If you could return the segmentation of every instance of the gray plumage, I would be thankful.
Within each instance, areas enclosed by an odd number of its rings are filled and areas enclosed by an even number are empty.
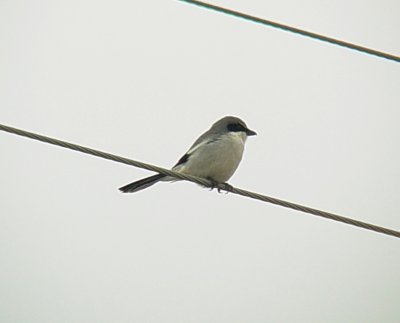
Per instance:
[[[178,172],[208,179],[216,183],[224,183],[231,177],[237,168],[242,158],[245,143],[248,136],[257,135],[254,131],[250,130],[242,120],[236,117],[227,116],[214,123],[211,128],[201,135],[193,144],[188,151],[177,163],[172,169]],[[160,181],[174,181],[178,179],[159,174],[157,174],[131,183],[120,188],[119,190],[125,193],[138,191],[148,187]]]

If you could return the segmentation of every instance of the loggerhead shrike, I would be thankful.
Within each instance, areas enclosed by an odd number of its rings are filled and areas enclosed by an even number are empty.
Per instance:
[[[177,163],[172,169],[177,172],[207,179],[215,184],[220,183],[225,183],[235,172],[241,160],[243,154],[245,142],[248,136],[256,135],[256,132],[250,130],[242,120],[236,117],[227,116],[214,123],[211,128],[198,138],[183,157]],[[130,183],[118,189],[125,193],[130,193],[142,190],[160,181],[176,181],[177,179],[161,174],[158,174]]]

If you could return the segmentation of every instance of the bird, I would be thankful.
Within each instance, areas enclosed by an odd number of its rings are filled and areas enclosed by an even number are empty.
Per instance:
[[[231,116],[225,116],[217,121],[193,143],[189,149],[172,168],[172,170],[182,174],[186,174],[206,179],[212,183],[212,188],[229,180],[236,170],[242,158],[247,137],[257,135],[255,131],[249,129],[244,121],[237,117]],[[177,181],[177,179],[163,174],[157,174],[133,182],[119,188],[122,193],[131,193],[139,191],[149,187],[160,181]]]

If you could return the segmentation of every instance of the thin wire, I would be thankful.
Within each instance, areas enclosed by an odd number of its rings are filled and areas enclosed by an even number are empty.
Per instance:
[[[307,31],[297,28],[293,27],[283,24],[260,18],[236,11],[211,4],[199,1],[193,0],[177,0],[183,2],[184,2],[202,7],[208,9],[223,13],[261,24],[266,25],[283,30],[297,34],[333,44],[344,47],[361,52],[371,55],[383,58],[397,62],[400,62],[400,57],[395,55],[372,49],[351,43],[312,32]]]
[[[0,124],[0,130],[55,145],[103,158],[156,172],[162,174],[180,179],[190,181],[208,187],[213,187],[212,183],[205,179],[179,173],[163,168],[149,164],[118,156],[97,150],[45,136],[23,130]],[[254,199],[282,206],[288,208],[326,218],[332,220],[345,223],[351,225],[400,238],[400,232],[394,230],[371,224],[345,217],[316,209],[271,197],[237,188],[223,184],[218,184],[215,188]]]

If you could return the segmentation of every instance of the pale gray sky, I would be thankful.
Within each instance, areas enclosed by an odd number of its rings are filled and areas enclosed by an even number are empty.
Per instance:
[[[89,0],[15,1],[0,1],[0,101],[2,123],[162,166],[171,167],[199,135],[217,119],[228,114],[241,117],[260,135],[249,139],[242,164],[230,182],[236,186],[399,230],[400,226],[400,127],[400,68],[399,64],[262,26],[175,1],[97,1]],[[2,170],[0,230],[0,322],[68,322],[400,322],[400,243],[398,239],[233,195],[207,191],[191,183],[162,183],[136,194],[122,195],[116,188],[150,174],[149,172],[0,132]],[[400,5],[398,1],[219,1],[213,3],[399,55]]]

